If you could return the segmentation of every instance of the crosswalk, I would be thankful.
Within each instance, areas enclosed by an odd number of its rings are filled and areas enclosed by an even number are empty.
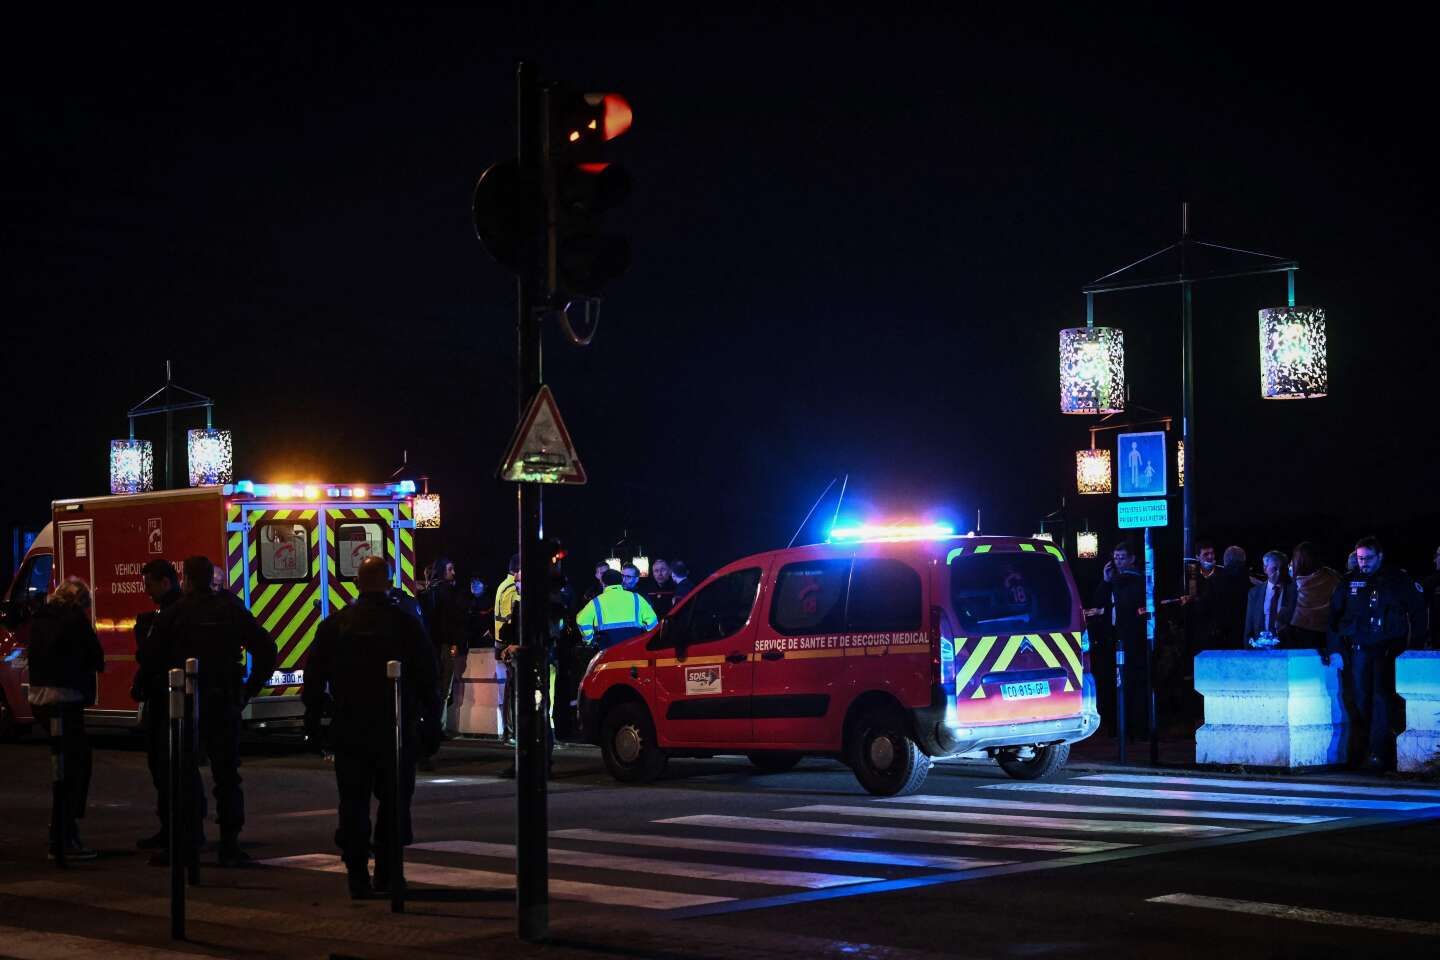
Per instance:
[[[896,798],[861,798],[841,803],[787,803],[773,793],[741,810],[721,799],[697,802],[729,811],[687,813],[618,826],[557,829],[550,836],[550,890],[555,900],[691,916],[745,909],[784,901],[856,895],[894,886],[956,882],[1004,872],[1058,868],[1099,856],[1107,859],[1263,838],[1279,831],[1330,829],[1376,818],[1440,815],[1440,789],[1354,785],[1294,780],[1104,773],[1045,783],[1006,781],[974,784],[952,795],[930,794]],[[412,884],[500,891],[513,888],[515,847],[505,842],[450,839],[421,842],[408,849],[406,873]],[[332,851],[262,860],[271,867],[343,873],[344,867]]]

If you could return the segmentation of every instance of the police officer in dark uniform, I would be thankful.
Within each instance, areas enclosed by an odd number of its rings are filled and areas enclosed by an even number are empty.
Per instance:
[[[1391,726],[1391,700],[1395,693],[1395,658],[1410,645],[1423,646],[1426,631],[1423,598],[1414,581],[1402,570],[1384,564],[1382,547],[1375,537],[1366,537],[1357,542],[1355,554],[1359,569],[1348,574],[1333,595],[1331,606],[1330,651],[1342,654],[1353,711],[1352,733],[1365,745],[1364,769],[1378,771],[1388,768],[1392,758],[1394,732]],[[1329,663],[1329,652],[1322,658]]]
[[[1112,560],[1104,565],[1102,582],[1097,586],[1092,613],[1102,615],[1110,627],[1114,645],[1099,645],[1092,654],[1095,664],[1098,706],[1102,717],[1109,721],[1117,737],[1125,736],[1129,739],[1149,737],[1149,718],[1146,676],[1149,649],[1146,626],[1147,621],[1144,577],[1136,567],[1136,551],[1128,541],[1121,541],[1113,547]],[[1118,729],[1118,708],[1114,682],[1116,663],[1114,652],[1123,653],[1124,667],[1125,730]],[[1004,598],[1012,599],[1007,591]]]
[[[380,800],[373,841],[376,858],[374,889],[385,892],[404,878],[393,874],[389,860],[391,824],[399,823],[402,844],[412,843],[410,804],[414,789],[417,756],[432,756],[440,746],[440,704],[437,659],[420,621],[387,597],[391,574],[386,560],[368,556],[358,568],[357,581],[361,593],[356,602],[329,616],[319,627],[308,659],[302,697],[305,705],[307,733],[318,743],[323,715],[330,713],[328,740],[333,753],[339,800],[339,826],[335,837],[346,865],[350,896],[362,900],[372,890],[367,866],[371,844],[369,810],[372,793]],[[394,693],[385,667],[392,659],[401,662],[403,720],[399,811],[392,809],[391,793],[394,776]]]
[[[221,840],[218,861],[224,867],[241,866],[248,858],[237,842],[244,820],[244,801],[238,769],[241,713],[251,697],[258,693],[275,670],[276,648],[270,637],[245,607],[228,593],[215,592],[213,585],[214,566],[208,558],[196,555],[183,561],[184,584],[181,599],[157,615],[154,627],[155,642],[168,653],[168,668],[183,667],[187,658],[198,658],[197,696],[200,712],[200,749],[191,752],[189,773],[195,797],[193,810],[204,811],[204,796],[196,756],[201,751],[208,755]],[[248,681],[245,674],[247,655],[251,663]],[[163,854],[151,862],[164,863],[167,859]]]
[[[137,668],[130,693],[133,699],[143,704],[142,717],[149,771],[157,794],[157,814],[161,827],[155,835],[141,839],[137,844],[140,849],[159,850],[168,844],[169,804],[168,773],[168,712],[167,689],[168,653],[156,644],[154,625],[159,613],[174,605],[181,597],[178,573],[169,561],[158,559],[145,563],[141,571],[144,590],[159,609],[137,615],[135,628]],[[196,832],[203,843],[203,833],[198,824]]]

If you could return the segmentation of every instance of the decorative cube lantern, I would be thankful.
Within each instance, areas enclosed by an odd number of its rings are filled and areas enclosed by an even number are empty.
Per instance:
[[[1177,449],[1176,456],[1178,483],[1178,487],[1184,487],[1185,483],[1185,447],[1183,439],[1177,441]]]
[[[415,496],[414,505],[414,520],[416,529],[435,529],[441,526],[441,500],[440,495],[426,492]]]
[[[1099,552],[1099,537],[1098,532],[1087,531],[1077,532],[1077,540],[1076,557],[1083,559],[1093,559],[1097,557]]]
[[[189,485],[193,487],[230,483],[233,479],[233,449],[231,431],[209,427],[201,429],[192,429],[187,432],[189,475]]]
[[[134,494],[153,490],[153,449],[150,441],[131,439],[112,440],[110,446],[110,490],[112,494]]]
[[[1259,333],[1262,397],[1266,399],[1295,399],[1323,397],[1328,391],[1327,350],[1324,309],[1317,307],[1291,307],[1259,310]]]
[[[1109,494],[1112,490],[1112,458],[1110,449],[1096,449],[1092,448],[1076,451],[1077,473],[1077,489],[1080,494]]]
[[[1059,337],[1060,375],[1060,404],[1062,413],[1095,415],[1122,412],[1125,406],[1125,388],[1123,334],[1118,328],[1088,327],[1061,329]]]

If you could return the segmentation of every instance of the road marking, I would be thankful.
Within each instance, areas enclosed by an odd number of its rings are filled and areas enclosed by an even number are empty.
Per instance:
[[[786,833],[815,834],[856,839],[870,839],[1081,854],[1102,852],[1135,846],[1131,844],[1099,841],[1082,841],[1009,835],[877,826],[865,827],[815,821],[706,815],[693,815],[654,821],[661,823]]]
[[[17,960],[91,960],[96,957],[105,957],[117,960],[191,960],[211,955],[185,952],[179,952],[110,940],[94,939],[66,934],[38,931],[0,925],[0,949],[5,957]]]
[[[1198,777],[1153,776],[1130,774],[1098,774],[1077,777],[1078,780],[1138,783],[1157,783],[1224,788],[1283,791],[1298,793],[1328,793],[1359,796],[1425,798],[1440,806],[1440,789],[1396,789],[1385,787],[1282,781],[1262,781]]]
[[[884,798],[879,802],[988,809],[994,808],[1024,810],[1040,812],[1140,815],[1182,819],[1222,819],[1262,823],[1307,824],[1322,823],[1344,818],[1319,815],[1285,814],[1254,812],[1213,811],[1133,806],[1112,806],[1035,802],[983,797],[956,797],[933,795],[917,795],[906,797]]]
[[[618,887],[580,882],[556,880],[549,880],[549,892],[557,899],[636,908],[663,910],[727,902],[735,898],[699,895],[628,887]],[[515,885],[514,874],[442,866],[410,861],[404,864],[404,873],[408,882],[463,889],[513,890]],[[343,874],[347,869],[337,854],[309,854],[256,861],[262,865]]]
[[[1173,836],[1216,836],[1233,833],[1247,832],[1244,828],[1146,821],[1064,818],[883,807],[816,804],[785,809],[780,812],[796,813],[832,814],[851,817],[920,820],[935,822],[983,823],[1064,831],[1100,833],[1151,834]]]
[[[854,883],[872,882],[881,879],[877,877],[737,867],[608,854],[599,852],[556,849],[549,850],[549,862],[553,864],[635,872],[648,875],[665,875],[718,881],[820,889]],[[414,849],[463,854],[486,857],[514,859],[516,855],[515,845],[470,841],[440,841],[414,844]]]
[[[1173,894],[1147,899],[1151,903],[1161,903],[1242,913],[1317,924],[1346,926],[1425,936],[1440,936],[1440,923],[1363,915],[1261,902],[1185,894]]]
[[[984,786],[980,789],[1035,792],[1074,795],[1121,797],[1135,799],[1161,799],[1202,803],[1219,803],[1319,807],[1353,810],[1412,811],[1432,808],[1437,805],[1416,802],[1314,797],[1298,797],[1257,794],[1129,788],[1066,784],[1028,783],[1003,783]]]
[[[958,870],[998,865],[1010,862],[1001,860],[985,860],[963,857],[903,854],[832,847],[815,847],[758,843],[667,835],[635,834],[579,828],[551,832],[552,838],[724,853],[730,853],[758,857],[806,859],[910,867],[931,867]]]

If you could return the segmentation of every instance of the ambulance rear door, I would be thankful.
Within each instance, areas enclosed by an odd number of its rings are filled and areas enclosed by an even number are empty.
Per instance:
[[[242,501],[230,504],[229,563],[231,586],[277,645],[276,671],[249,706],[249,719],[263,720],[304,715],[299,699],[304,676],[296,669],[324,616],[323,533],[320,510],[307,505],[290,506]]]

